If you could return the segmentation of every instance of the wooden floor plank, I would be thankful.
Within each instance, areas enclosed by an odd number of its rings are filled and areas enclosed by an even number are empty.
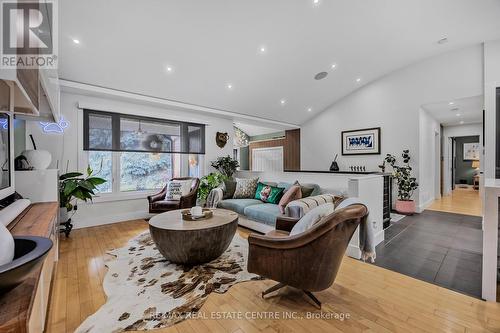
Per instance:
[[[165,329],[154,331],[159,333],[234,332],[382,332],[500,332],[500,304],[483,302],[474,298],[346,257],[343,262],[334,285],[327,290],[316,294],[323,304],[322,311],[317,310],[297,289],[285,288],[265,299],[261,298],[260,293],[276,282],[267,280],[243,282],[232,287],[224,294],[211,293],[202,309],[209,319],[190,319]],[[73,332],[86,317],[97,310],[105,301],[102,282],[106,273],[105,261],[110,257],[106,252],[113,248],[124,246],[129,239],[148,229],[145,220],[137,220],[73,231],[69,239],[61,238],[61,252],[56,271],[50,303],[47,332]],[[294,319],[255,319],[249,315],[241,319],[212,319],[210,314],[222,312],[260,313],[264,312],[293,313],[300,316]],[[342,321],[335,319],[305,319],[308,313],[320,314],[342,313],[349,314],[349,318]],[[250,231],[239,228],[240,235],[246,237]]]
[[[452,191],[449,195],[444,196],[434,201],[427,209],[430,210],[446,212],[460,214],[476,216],[482,216],[482,202],[480,194],[480,191],[469,188],[461,188],[457,187],[456,189]]]

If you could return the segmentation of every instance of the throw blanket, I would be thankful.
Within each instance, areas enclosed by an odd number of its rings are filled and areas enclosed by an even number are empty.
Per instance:
[[[219,187],[214,189],[212,189],[207,198],[206,206],[209,208],[217,208],[218,205],[221,200],[222,202],[223,196],[223,189]]]
[[[332,203],[335,205],[337,201],[343,198],[342,196],[333,194],[323,194],[321,195],[312,196],[292,201],[286,205],[285,212],[286,216],[298,218],[302,218],[307,212],[321,205],[328,203]]]
[[[359,237],[361,254],[361,258],[364,262],[368,260],[374,264],[376,257],[375,243],[374,234],[374,230],[369,218],[369,214],[364,217],[360,224],[359,231]],[[348,206],[356,204],[360,204],[365,205],[359,198],[352,198],[347,198],[338,204],[338,206],[334,209],[336,210],[348,207]]]

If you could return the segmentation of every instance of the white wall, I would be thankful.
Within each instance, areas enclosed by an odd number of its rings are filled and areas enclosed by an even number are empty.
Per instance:
[[[500,86],[500,40],[484,43],[484,71],[485,121],[485,151],[484,178],[490,178],[494,179],[496,176],[496,143],[496,88]],[[484,210],[483,231],[483,273],[482,286],[483,290],[482,297],[488,300],[495,300],[497,294],[498,254],[498,192],[495,186],[491,186],[494,182],[488,181],[490,188],[486,190]]]
[[[77,107],[79,103],[90,105],[96,109],[160,118],[182,120],[206,124],[206,139],[205,172],[211,172],[210,162],[219,156],[232,155],[233,129],[233,119],[202,115],[186,111],[170,110],[132,102],[120,101],[104,97],[100,98],[71,93],[61,93],[61,105],[62,115],[71,123],[62,135],[43,133],[38,121],[28,122],[26,128],[26,135],[33,134],[38,148],[48,150],[52,155],[53,160],[50,167],[55,168],[57,164],[62,172],[66,172],[66,163],[69,162],[69,171],[78,170],[83,171],[85,167],[80,160],[78,149],[82,130],[78,120],[78,113],[82,111]],[[76,228],[146,217],[148,213],[148,206],[146,198],[130,200],[110,201],[101,202],[98,197],[93,204],[79,204],[79,209],[74,218]],[[222,149],[215,144],[215,136],[217,131],[226,132],[231,136],[226,146]],[[31,149],[31,143],[27,142],[27,147]]]
[[[346,169],[350,165],[365,165],[370,170],[378,170],[378,167],[386,153],[400,154],[403,149],[409,149],[413,157],[413,164],[417,177],[421,181],[419,166],[419,111],[421,105],[465,97],[476,96],[483,93],[483,79],[482,70],[483,56],[481,44],[472,47],[441,55],[399,70],[367,85],[341,100],[303,125],[301,132],[301,161],[303,169],[318,169],[327,170],[335,154],[341,152],[341,131],[371,127],[381,127],[381,155],[372,155],[355,157],[349,156],[340,156],[339,161],[341,169]],[[414,198],[419,201],[419,195]]]
[[[451,147],[449,143],[451,138],[455,137],[470,136],[474,136],[476,135],[480,137],[480,142],[482,142],[482,124],[465,124],[467,125],[451,126],[447,126],[443,128],[443,138],[444,142],[443,147],[444,168],[443,172],[444,182],[444,195],[449,195],[452,190],[452,181],[451,177],[452,159],[451,153],[452,155]],[[483,169],[483,164],[481,161],[481,169]]]
[[[440,123],[426,111],[420,108],[419,127],[419,144],[418,163],[420,172],[419,179],[419,211],[421,211],[434,200],[439,197],[440,172],[437,166],[439,162],[440,149],[439,144],[441,132]]]
[[[485,178],[495,178],[495,174],[496,138],[496,88],[500,86],[500,40],[496,41],[484,42],[484,82],[485,114],[485,166],[484,168]]]

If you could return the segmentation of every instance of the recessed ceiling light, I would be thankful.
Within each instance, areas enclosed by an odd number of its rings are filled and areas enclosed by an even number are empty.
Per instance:
[[[454,105],[454,102],[449,102],[449,105]]]
[[[459,117],[462,115],[459,113],[457,113],[456,116]]]
[[[227,83],[227,88],[230,89],[234,88],[233,87],[233,85],[229,83],[228,85]]]
[[[314,80],[321,80],[327,77],[328,73],[326,72],[320,72],[316,74],[314,78],[316,79]]]
[[[313,111],[312,110],[312,108],[310,107],[306,110],[309,112]]]
[[[267,52],[267,48],[265,46],[261,46],[259,49],[259,51],[262,55],[263,54]]]
[[[76,39],[74,39],[72,40],[74,44],[80,44],[80,40]]]
[[[448,38],[445,37],[440,39],[436,42],[439,44],[444,44],[448,42]]]
[[[173,70],[174,69],[170,66],[166,66],[165,68],[167,72],[171,73]]]
[[[361,82],[361,78],[357,78],[356,81],[357,83]]]
[[[283,105],[285,105],[286,101],[287,100],[283,99],[281,101],[280,99],[280,104]]]
[[[315,5],[319,5],[320,4],[320,0],[313,0],[313,4]]]
[[[464,121],[460,121],[460,124],[464,124]]]
[[[332,71],[334,69],[336,69],[337,65],[338,64],[332,64],[331,67]]]

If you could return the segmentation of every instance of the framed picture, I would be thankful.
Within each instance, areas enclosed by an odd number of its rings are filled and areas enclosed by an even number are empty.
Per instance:
[[[342,155],[358,155],[381,154],[381,149],[380,145],[381,127],[373,128],[345,131],[341,132],[342,140]]]
[[[472,161],[479,160],[480,158],[480,143],[464,143],[463,146],[463,155],[464,153],[463,160],[466,161]]]

